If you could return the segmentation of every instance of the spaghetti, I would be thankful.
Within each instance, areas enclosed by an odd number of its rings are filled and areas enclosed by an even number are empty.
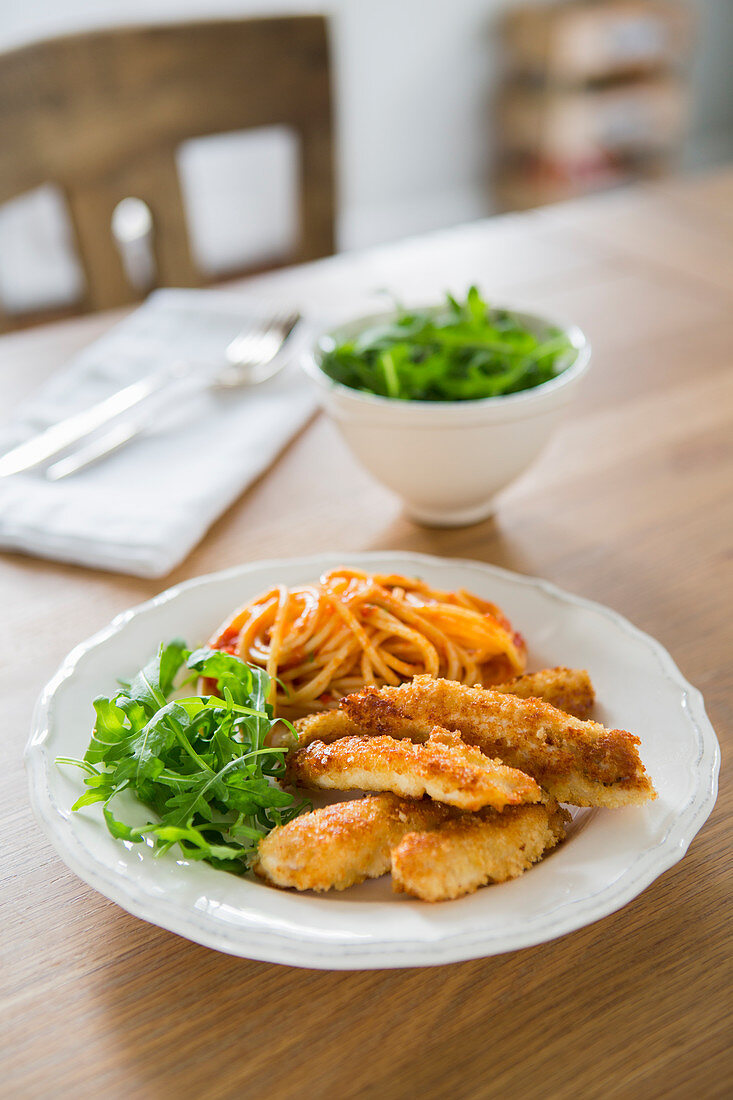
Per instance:
[[[359,570],[342,568],[325,573],[318,583],[297,587],[275,586],[244,606],[216,632],[209,645],[236,654],[245,661],[265,669],[272,679],[270,701],[279,717],[294,718],[338,705],[339,699],[368,685],[396,685],[422,674],[485,686],[506,681],[525,671],[525,644],[497,606],[463,590],[443,593],[418,579],[395,575],[371,575]]]

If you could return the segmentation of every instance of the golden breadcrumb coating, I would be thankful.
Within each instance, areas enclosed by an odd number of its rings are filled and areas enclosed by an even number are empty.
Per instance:
[[[410,831],[429,829],[445,820],[451,811],[435,802],[403,800],[389,793],[342,802],[312,811],[274,829],[260,841],[255,872],[273,885],[304,890],[326,891],[330,889],[343,890],[368,878],[379,877],[390,869],[390,850]]]
[[[525,698],[533,697],[540,699],[576,717],[585,718],[590,714],[595,698],[595,694],[588,673],[584,670],[555,668],[524,675],[506,683],[493,686],[492,690]],[[277,744],[301,747],[317,739],[329,743],[347,736],[356,736],[364,731],[341,710],[329,710],[307,716],[294,722],[298,737],[297,742],[290,732],[281,731]]]
[[[426,741],[436,724],[459,732],[465,741],[488,755],[529,774],[556,800],[582,806],[617,807],[644,802],[657,796],[638,754],[639,738],[624,730],[609,730],[595,722],[578,720],[536,698],[522,699],[490,689],[468,687],[452,681],[422,676],[398,687],[367,688],[342,700],[340,705],[347,717],[367,734],[408,738],[416,742]]]
[[[350,736],[358,736],[361,732],[358,726],[349,719],[342,710],[329,710],[313,714],[297,720],[294,724],[298,734],[297,742],[292,740],[291,745],[299,747],[303,747],[316,740],[328,743]]]
[[[558,667],[524,675],[504,684],[492,685],[492,690],[505,694],[509,694],[522,698],[536,698],[548,703],[554,707],[578,718],[587,719],[591,713],[595,699],[595,693],[587,670]]]
[[[422,900],[435,901],[454,899],[473,892],[488,882],[502,882],[520,875],[563,838],[569,814],[554,802],[510,807],[501,812],[485,810],[475,814],[461,814],[450,819],[432,832],[418,831],[407,833],[392,851],[393,890],[407,893]]]
[[[289,753],[286,760],[286,781],[298,786],[342,790],[390,791],[403,797],[419,798],[426,794],[437,801],[472,811],[488,806],[499,807],[538,800],[543,796],[536,782],[525,774],[489,758],[480,751],[467,745],[459,735],[435,727],[423,745],[386,736],[347,737],[327,745],[319,741]]]

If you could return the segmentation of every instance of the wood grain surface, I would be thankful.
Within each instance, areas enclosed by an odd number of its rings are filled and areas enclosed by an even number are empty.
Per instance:
[[[594,368],[571,416],[537,465],[504,494],[493,520],[453,532],[417,528],[402,517],[399,503],[358,468],[328,421],[320,417],[294,441],[278,463],[219,520],[201,545],[163,584],[9,555],[0,558],[2,649],[0,667],[5,765],[0,780],[2,875],[2,1093],[15,1097],[351,1097],[708,1098],[728,1096],[731,1082],[730,785],[725,778],[733,683],[731,614],[733,458],[733,170],[695,181],[677,182],[472,226],[259,278],[250,289],[313,309],[362,310],[370,291],[387,284],[412,301],[478,280],[495,297],[578,321],[594,345]],[[94,892],[64,867],[31,817],[21,759],[34,698],[69,649],[126,607],[179,580],[244,561],[321,551],[387,548],[471,557],[544,578],[613,607],[660,640],[703,695],[724,747],[723,781],[717,808],[683,860],[618,913],[559,940],[509,955],[433,969],[344,973],[307,971],[226,957],[139,921]],[[0,382],[7,409],[115,320],[105,315],[5,337],[0,343]]]

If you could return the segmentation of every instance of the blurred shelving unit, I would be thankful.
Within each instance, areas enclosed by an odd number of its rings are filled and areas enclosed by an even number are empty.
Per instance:
[[[694,31],[693,11],[680,0],[564,0],[558,3],[528,4],[507,14],[502,29],[505,75],[498,102],[498,167],[495,185],[496,204],[503,210],[523,209],[565,199],[639,179],[660,177],[674,168],[680,156],[688,112],[688,70]]]

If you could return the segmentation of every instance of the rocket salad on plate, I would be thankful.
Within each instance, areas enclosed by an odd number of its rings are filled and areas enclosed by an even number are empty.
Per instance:
[[[177,844],[187,859],[202,860],[238,874],[247,871],[260,839],[277,825],[286,823],[310,805],[271,782],[284,773],[283,756],[287,749],[266,746],[265,739],[275,721],[267,699],[270,681],[264,670],[247,665],[236,656],[207,649],[190,652],[181,641],[160,646],[158,653],[112,697],[95,699],[96,720],[90,743],[82,760],[58,756],[57,764],[74,765],[84,770],[87,790],[74,804],[73,810],[101,801],[108,830],[117,839],[139,844],[149,838],[161,855]],[[112,803],[127,790],[159,817],[157,822],[135,827],[120,820]],[[180,690],[200,677],[213,682],[219,695],[187,695]]]

